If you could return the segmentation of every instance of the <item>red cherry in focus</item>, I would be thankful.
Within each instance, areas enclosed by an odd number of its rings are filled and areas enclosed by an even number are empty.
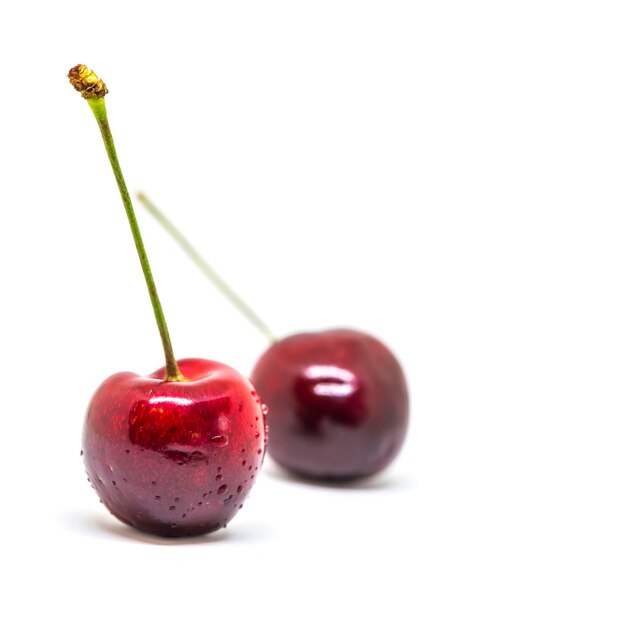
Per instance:
[[[198,535],[223,527],[239,510],[254,482],[264,456],[265,442],[264,416],[259,398],[250,382],[235,370],[214,360],[184,359],[177,362],[187,382],[167,382],[162,369],[146,377],[126,372],[110,376],[96,391],[87,410],[83,433],[84,462],[90,481],[104,504],[120,520],[143,531],[165,536]]]
[[[392,461],[402,446],[408,427],[408,394],[405,376],[396,358],[384,344],[370,335],[358,331],[341,329],[292,335],[276,342],[261,356],[252,373],[251,380],[269,408],[267,419],[271,436],[268,447],[269,454],[281,465],[292,472],[315,479],[346,480],[365,477],[380,471]]]
[[[264,455],[266,431],[262,404],[250,382],[230,367],[210,360],[190,359],[177,362],[143,241],[115,148],[104,99],[109,90],[93,71],[80,63],[67,74],[70,82],[87,101],[98,124],[106,151],[119,189],[152,305],[164,352],[165,367],[146,378],[128,372],[112,375],[96,391],[87,410],[83,433],[83,454],[89,479],[104,504],[120,520],[147,532],[166,536],[195,535],[213,531],[227,523],[239,509],[253,484]]]

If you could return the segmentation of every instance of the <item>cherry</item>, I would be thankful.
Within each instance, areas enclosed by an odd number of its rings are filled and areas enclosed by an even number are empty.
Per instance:
[[[126,372],[115,374],[103,382],[92,398],[86,416],[83,437],[84,460],[89,478],[105,506],[121,521],[153,534],[169,536],[203,534],[225,526],[241,507],[254,482],[263,458],[264,444],[264,417],[258,396],[249,381],[232,368],[214,361],[199,359],[182,359],[177,363],[187,382],[167,382],[162,369],[146,377]]]
[[[205,359],[175,359],[167,327],[132,204],[117,157],[103,97],[109,92],[103,82],[84,65],[76,65],[69,73],[70,82],[87,101],[99,125],[106,150],[118,185],[150,296],[165,355],[166,366],[147,377],[125,372],[115,374],[103,382],[92,397],[84,421],[82,453],[90,482],[109,511],[122,521],[143,531],[164,536],[196,535],[211,532],[225,525],[238,512],[253,484],[264,457],[267,432],[263,405],[251,382],[229,366]]]
[[[250,378],[271,409],[268,417],[272,435],[268,452],[279,464],[292,471],[311,478],[344,480],[364,477],[382,470],[395,458],[404,441],[408,424],[408,393],[405,378],[397,360],[385,345],[370,335],[354,330],[339,329],[289,336],[271,345],[258,361]]]
[[[385,345],[370,335],[356,330],[340,329],[297,334],[278,340],[263,321],[250,308],[219,276],[164,214],[143,194],[138,194],[141,203],[173,237],[205,274],[270,341],[271,345],[260,357],[251,374],[252,382],[269,408],[267,419],[271,436],[268,446],[270,456],[283,467],[304,477],[320,480],[351,480],[369,476],[385,468],[400,451],[407,432],[409,403],[406,379],[397,359]]]

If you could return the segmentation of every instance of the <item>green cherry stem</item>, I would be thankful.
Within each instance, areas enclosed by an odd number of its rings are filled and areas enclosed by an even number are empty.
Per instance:
[[[166,375],[165,380],[178,382],[186,380],[180,371],[174,355],[166,322],[141,235],[139,227],[129,194],[119,162],[108,121],[104,97],[108,91],[105,84],[98,78],[96,74],[83,65],[78,65],[70,70],[68,77],[71,83],[87,101],[97,121],[111,166],[116,180],[128,220],[146,283],[163,347],[166,365]]]
[[[220,276],[207,262],[197,250],[181,232],[157,207],[144,193],[138,193],[137,198],[146,209],[178,244],[202,272],[227,299],[272,343],[276,342],[276,337],[269,328],[254,311]]]

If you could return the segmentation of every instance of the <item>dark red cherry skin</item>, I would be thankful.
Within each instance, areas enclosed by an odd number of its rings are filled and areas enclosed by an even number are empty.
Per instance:
[[[270,410],[267,417],[271,436],[267,451],[274,460],[289,470],[309,478],[324,480],[347,480],[365,477],[380,471],[392,461],[402,446],[408,427],[408,394],[405,376],[396,358],[384,344],[370,335],[358,331],[338,329],[290,336],[275,343],[261,356],[252,373],[251,380]]]
[[[127,372],[115,374],[102,383],[93,396],[86,414],[83,433],[83,457],[90,482],[107,508],[120,520],[145,532],[163,536],[187,536],[208,533],[226,525],[241,507],[253,484],[263,461],[266,439],[265,419],[260,399],[250,381],[230,367],[214,361],[199,359],[185,359],[178,362],[180,370],[189,382],[164,382],[164,370],[159,370],[147,377]]]

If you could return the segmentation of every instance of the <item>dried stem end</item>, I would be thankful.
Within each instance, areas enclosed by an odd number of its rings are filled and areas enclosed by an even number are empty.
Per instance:
[[[80,92],[83,98],[87,99],[102,98],[108,93],[108,89],[104,83],[94,72],[84,65],[79,64],[69,70],[68,77],[70,82],[75,89]]]

